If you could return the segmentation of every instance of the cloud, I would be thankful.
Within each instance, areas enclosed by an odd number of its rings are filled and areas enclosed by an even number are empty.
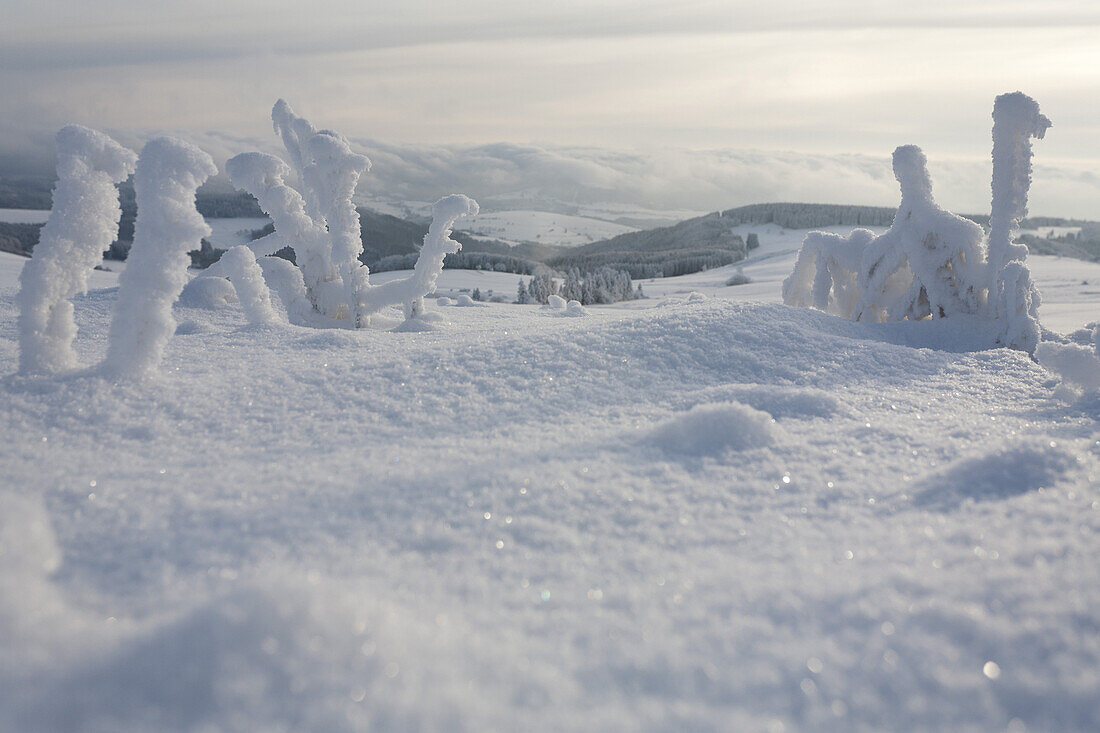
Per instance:
[[[358,188],[363,197],[385,201],[431,201],[450,192],[464,192],[492,206],[514,208],[554,201],[564,204],[620,203],[655,209],[714,210],[757,202],[792,201],[896,206],[900,196],[888,156],[826,155],[768,151],[662,149],[658,151],[618,151],[609,149],[501,144],[477,146],[425,146],[387,144],[361,139],[355,144],[375,163]],[[1100,215],[1100,177],[1087,169],[1037,164],[1031,199],[1032,213],[1086,218]],[[984,213],[989,210],[991,169],[985,160],[930,160],[937,200],[950,209],[966,213]]]

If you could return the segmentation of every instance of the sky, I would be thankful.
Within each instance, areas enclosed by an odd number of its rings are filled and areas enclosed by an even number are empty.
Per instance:
[[[268,114],[279,96],[317,123],[388,151],[405,150],[415,157],[464,154],[502,143],[587,162],[614,154],[723,178],[700,164],[675,162],[712,156],[728,167],[755,156],[760,166],[800,154],[804,164],[789,171],[791,189],[805,195],[886,204],[896,195],[886,168],[885,187],[871,186],[878,178],[830,184],[820,167],[838,166],[838,176],[855,175],[851,155],[883,163],[897,144],[921,144],[933,165],[979,170],[989,160],[991,103],[998,92],[1021,90],[1036,98],[1055,126],[1037,148],[1036,202],[1046,213],[1100,218],[1100,41],[1100,4],[1092,0],[926,0],[922,3],[867,0],[742,2],[614,0],[501,1],[295,0],[159,0],[0,0],[5,20],[0,33],[0,170],[48,164],[52,132],[69,121],[97,127],[136,144],[150,135],[170,132],[214,148],[215,158],[272,142]],[[969,208],[988,199],[988,184],[974,193],[946,187],[940,202]],[[731,205],[770,193],[773,187],[745,184],[721,199]],[[693,195],[672,169],[663,188]],[[651,186],[654,203],[681,206]],[[1052,183],[1046,195],[1037,190],[1045,175]],[[823,183],[806,191],[807,176]]]

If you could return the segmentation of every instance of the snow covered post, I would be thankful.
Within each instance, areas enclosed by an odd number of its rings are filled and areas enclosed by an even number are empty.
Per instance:
[[[432,291],[442,269],[445,256],[459,251],[461,245],[450,238],[452,226],[459,217],[476,215],[480,209],[474,200],[460,194],[452,194],[441,199],[433,205],[433,220],[426,235],[412,275],[407,278],[367,289],[361,302],[362,313],[372,314],[389,305],[405,304],[405,314],[407,319],[417,318],[423,311],[423,297]]]
[[[212,231],[195,208],[195,191],[217,169],[209,155],[188,143],[170,138],[157,138],[146,144],[138,161],[134,181],[138,209],[134,243],[120,279],[120,289],[112,320],[104,369],[109,375],[143,377],[155,370],[175,329],[172,306],[187,281],[188,251],[198,248],[201,239]]]
[[[1012,243],[1021,221],[1027,214],[1027,200],[1031,179],[1032,137],[1042,139],[1052,123],[1040,111],[1036,101],[1020,92],[999,95],[994,103],[992,201],[990,224],[988,262],[990,281],[990,302],[996,318],[1002,325],[1000,340],[1004,345],[1033,353],[1039,341],[1040,331],[1038,319],[1039,293],[1030,279],[1030,273],[1024,262],[1028,251],[1026,246]]]
[[[117,236],[121,214],[117,186],[133,172],[137,156],[102,133],[72,124],[60,130],[56,137],[58,183],[53,193],[53,205],[31,259],[22,269],[17,303],[19,308],[20,372],[24,374],[57,372],[77,366],[72,344],[77,331],[71,297],[86,290],[88,275]]]
[[[281,320],[272,306],[269,289],[265,282],[263,273],[259,266],[253,253],[248,247],[241,245],[230,248],[221,258],[231,282],[236,290],[239,301],[251,325],[269,326],[278,324]]]

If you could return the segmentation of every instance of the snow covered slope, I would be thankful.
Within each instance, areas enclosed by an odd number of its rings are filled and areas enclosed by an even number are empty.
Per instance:
[[[1054,379],[1019,351],[975,351],[990,339],[974,321],[865,325],[780,305],[676,297],[640,309],[592,308],[588,318],[565,318],[536,306],[439,307],[450,323],[431,333],[248,328],[238,308],[175,310],[180,324],[157,381],[113,385],[95,376],[16,378],[14,286],[21,258],[0,256],[0,637],[0,731],[484,730],[1091,730],[1100,716],[1100,439],[1096,396],[1067,405],[1052,398]],[[94,272],[90,294],[77,299],[78,355],[88,364],[103,355],[115,275]],[[763,235],[755,273],[764,281],[770,246]]]
[[[545,212],[517,210],[490,212],[474,216],[462,222],[461,227],[464,231],[511,243],[530,242],[565,247],[586,244],[637,230],[632,227],[592,218]]]

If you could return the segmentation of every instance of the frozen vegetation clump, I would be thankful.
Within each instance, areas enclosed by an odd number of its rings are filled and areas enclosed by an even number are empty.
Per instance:
[[[310,311],[331,320],[350,320],[355,328],[367,326],[372,315],[390,306],[402,306],[407,320],[423,315],[423,298],[433,289],[446,255],[458,252],[460,245],[449,237],[456,218],[478,213],[477,203],[461,194],[444,197],[433,206],[433,219],[411,277],[375,287],[369,282],[369,269],[359,260],[363,250],[359,217],[352,200],[360,176],[371,168],[369,159],[352,151],[346,138],[330,130],[317,130],[309,121],[294,114],[287,102],[279,99],[272,111],[273,126],[284,142],[291,165],[269,154],[245,153],[230,159],[225,166],[232,182],[254,196],[274,223],[275,232],[247,245],[261,260],[287,246],[293,249],[300,278],[285,270],[262,266],[295,324],[307,322]],[[208,268],[207,276],[227,276],[226,266]],[[286,181],[292,172],[297,176],[297,188]]]
[[[209,155],[190,144],[173,138],[156,138],[145,145],[136,167],[134,183],[138,213],[135,225],[134,244],[119,280],[120,288],[110,328],[105,371],[113,376],[145,377],[155,370],[176,327],[172,308],[188,279],[189,251],[197,248],[202,237],[209,236],[211,230],[195,207],[195,192],[201,184],[218,171]]]
[[[877,236],[865,229],[856,229],[847,236],[818,232],[807,234],[792,274],[783,282],[783,299],[789,305],[812,307],[849,319],[876,322],[938,318],[964,314],[988,317],[997,323],[999,344],[1033,353],[1039,341],[1038,293],[1023,262],[1027,248],[1011,242],[1025,213],[1030,178],[1031,137],[1042,137],[1051,122],[1041,115],[1035,101],[1018,92],[997,97],[994,108],[993,149],[993,202],[989,237],[977,224],[947,211],[936,204],[924,154],[916,145],[901,146],[893,152],[893,169],[901,189],[901,201],[889,230]]]
[[[32,257],[22,270],[18,298],[19,310],[20,372],[25,374],[58,372],[74,368],[78,365],[71,345],[77,332],[71,297],[86,290],[87,276],[117,236],[121,214],[117,185],[133,174],[137,156],[102,133],[73,124],[62,129],[56,135],[58,182],[54,191],[52,208]]]

